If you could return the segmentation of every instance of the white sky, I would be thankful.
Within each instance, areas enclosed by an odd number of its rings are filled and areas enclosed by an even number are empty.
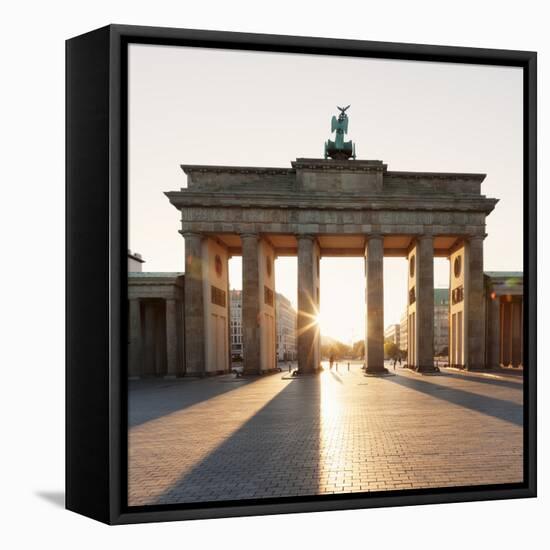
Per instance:
[[[481,193],[501,200],[488,218],[484,270],[522,270],[522,70],[516,68],[362,59],[339,57],[228,51],[166,46],[130,45],[129,62],[129,248],[144,255],[146,271],[184,271],[184,240],[179,234],[180,216],[162,192],[186,187],[186,177],[179,164],[199,164],[290,167],[290,162],[298,157],[322,158],[324,141],[330,136],[330,120],[338,105],[351,104],[348,139],[355,141],[358,158],[384,160],[390,170],[480,172],[487,174]],[[321,259],[321,286],[322,330],[345,341],[361,339],[364,329],[364,292],[363,261],[359,258]],[[398,258],[384,259],[385,325],[398,322],[406,303],[406,261]],[[277,290],[296,303],[296,258],[281,258],[276,262]],[[435,286],[448,286],[448,261],[437,258],[434,268]],[[230,285],[240,289],[240,258],[230,260]]]

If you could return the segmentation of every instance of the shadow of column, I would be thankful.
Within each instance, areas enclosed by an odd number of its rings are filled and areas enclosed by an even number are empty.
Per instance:
[[[130,429],[144,423],[192,406],[217,396],[237,389],[254,382],[259,379],[254,377],[236,379],[231,375],[221,377],[213,377],[209,380],[197,379],[185,379],[169,381],[154,378],[130,382],[128,386],[128,428]],[[162,393],[162,399],[158,398]]]
[[[308,376],[291,382],[227,439],[223,441],[204,459],[183,475],[168,489],[155,499],[154,504],[189,503],[304,496],[316,494],[319,485],[320,453],[320,377]]]
[[[523,404],[515,403],[511,401],[479,394],[464,390],[441,385],[432,381],[428,382],[407,376],[396,376],[385,379],[390,383],[395,383],[426,394],[438,399],[441,399],[462,407],[523,427]],[[456,376],[462,378],[461,374]]]

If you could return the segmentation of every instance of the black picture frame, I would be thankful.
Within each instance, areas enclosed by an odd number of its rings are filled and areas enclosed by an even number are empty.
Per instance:
[[[535,52],[408,44],[118,25],[110,25],[68,40],[66,44],[66,508],[109,524],[114,524],[393,506],[534,497],[536,493],[536,313],[537,266],[536,251],[537,81],[537,56]],[[218,504],[149,506],[128,508],[126,504],[127,470],[126,432],[127,428],[126,361],[126,316],[121,306],[127,295],[126,273],[127,235],[127,51],[129,43],[140,43],[260,51],[314,54],[522,67],[523,71],[524,159],[524,343],[524,457],[524,482],[520,484],[384,492],[365,495],[333,495],[329,498],[283,498]]]

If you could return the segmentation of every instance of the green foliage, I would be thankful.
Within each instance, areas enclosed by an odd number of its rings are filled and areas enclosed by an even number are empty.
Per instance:
[[[365,354],[365,345],[364,340],[359,340],[353,344],[352,350],[352,354],[354,358],[356,358],[363,359]]]
[[[395,343],[390,341],[386,341],[384,345],[384,356],[390,359],[395,359],[399,357],[400,351],[398,347]]]
[[[337,341],[332,342],[321,346],[321,353],[322,357],[329,358],[333,356],[334,360],[341,360],[352,353],[352,349],[347,345],[341,342]]]

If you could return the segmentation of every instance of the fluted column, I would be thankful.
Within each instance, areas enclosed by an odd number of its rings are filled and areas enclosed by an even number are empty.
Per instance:
[[[318,331],[317,316],[317,308],[315,264],[314,247],[316,238],[312,235],[297,235],[298,251],[298,303],[297,326],[298,369],[301,374],[305,374],[315,372],[319,366],[316,361],[315,347],[317,343],[316,336]]]
[[[488,346],[488,368],[498,368],[500,365],[500,325],[501,321],[500,316],[500,298],[497,294],[489,298],[489,324],[488,333],[489,337]]]
[[[366,308],[367,314],[365,348],[365,365],[367,374],[387,372],[384,366],[384,325],[383,280],[383,237],[379,235],[372,235],[368,237],[365,251],[366,299]]]
[[[245,374],[255,374],[260,373],[261,366],[260,361],[261,346],[259,320],[260,308],[259,265],[259,236],[255,234],[241,234],[242,248],[242,328],[243,350],[243,365]]]
[[[417,283],[416,308],[417,354],[417,363],[416,370],[420,372],[434,372],[434,363],[433,359],[434,351],[434,281],[433,277],[434,259],[433,236],[429,235],[421,235],[417,241]]]
[[[483,289],[484,285],[483,274],[483,236],[476,236],[469,239],[468,266],[467,293],[467,307],[466,311],[467,319],[468,341],[466,367],[468,369],[477,369],[485,367],[484,355],[485,319],[483,297]]]
[[[130,378],[139,378],[142,374],[142,341],[141,318],[141,311],[139,299],[129,299],[129,357],[128,374]]]
[[[177,332],[177,326],[176,299],[166,299],[166,356],[166,378],[175,378],[178,373],[178,355]]]
[[[185,317],[185,342],[186,364],[186,374],[195,375],[203,375],[205,371],[205,330],[203,284],[202,235],[194,233],[184,233],[186,250],[185,259],[185,301],[184,305]]]

